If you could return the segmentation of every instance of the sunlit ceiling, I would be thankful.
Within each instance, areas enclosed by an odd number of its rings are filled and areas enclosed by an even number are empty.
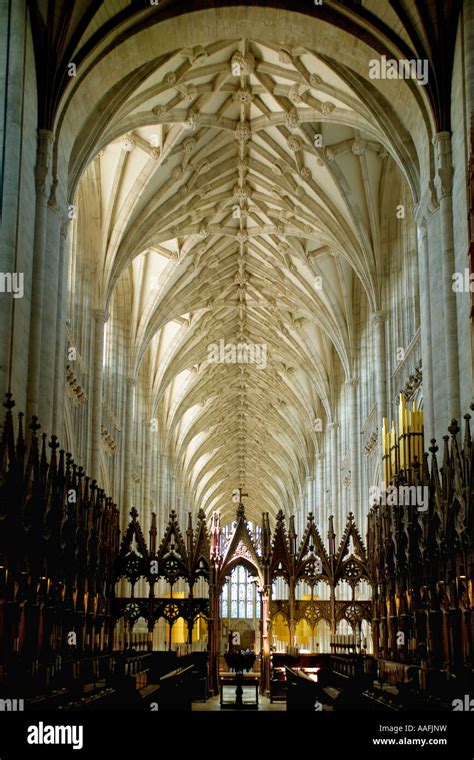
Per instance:
[[[315,420],[331,421],[340,383],[333,383],[337,364],[343,381],[353,374],[354,340],[352,320],[355,280],[375,304],[379,247],[381,189],[392,161],[384,145],[386,135],[353,92],[311,50],[273,47],[254,40],[234,40],[175,52],[124,102],[83,182],[93,182],[100,196],[104,287],[112,303],[115,286],[132,273],[133,289],[122,303],[123,319],[132,325],[133,371],[147,371],[152,397],[152,416],[159,420],[162,447],[173,453],[182,478],[198,506],[209,512],[228,503],[231,490],[241,485],[248,493],[248,516],[290,507],[300,495],[323,433]]]

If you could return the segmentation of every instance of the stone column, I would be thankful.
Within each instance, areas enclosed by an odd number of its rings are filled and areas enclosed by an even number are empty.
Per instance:
[[[0,4],[0,74],[2,94],[0,100],[0,162],[2,166],[2,196],[0,202],[1,232],[0,239],[0,272],[18,276],[23,275],[24,298],[15,297],[13,292],[0,293],[0,395],[11,389],[18,408],[25,411],[28,378],[27,355],[30,315],[30,292],[35,283],[31,275],[31,263],[33,248],[33,235],[29,233],[33,229],[35,199],[31,195],[29,176],[35,151],[31,138],[35,133],[34,109],[28,101],[37,91],[28,86],[30,78],[26,72],[33,65],[26,27],[29,23],[26,0],[12,0]]]
[[[313,463],[313,468],[312,491],[312,498],[311,511],[315,514],[317,514],[318,521],[320,520],[320,516],[317,509],[317,488],[318,488],[316,480],[317,465],[316,456]]]
[[[151,525],[151,494],[152,456],[152,437],[150,421],[146,418],[143,423],[144,449],[143,481],[144,485],[144,524],[145,534],[148,542],[148,536]]]
[[[92,386],[91,413],[91,439],[90,471],[91,477],[100,483],[101,428],[102,414],[103,388],[103,368],[104,334],[105,325],[108,319],[109,315],[107,311],[103,309],[93,309],[94,325],[94,336]]]
[[[313,481],[312,477],[308,476],[306,479],[306,483],[307,489],[306,488],[305,508],[304,519],[306,520],[308,513],[313,511],[312,485]]]
[[[474,111],[474,5],[469,2],[464,2],[462,9],[462,18],[464,22],[464,42],[465,58],[466,94],[468,106],[466,110],[467,113]]]
[[[152,510],[156,515],[159,505],[159,469],[160,465],[159,448],[157,444],[158,439],[155,427],[153,422],[153,427],[150,423],[149,433],[150,449],[150,462],[151,466],[150,485],[150,505]]]
[[[465,110],[466,115],[474,111],[474,3],[466,2],[462,5],[461,17],[464,22],[463,34],[464,38],[465,62],[465,91],[467,103]],[[474,294],[470,293],[471,303],[471,381],[474,394]],[[467,260],[466,265],[470,270],[470,274],[474,273],[474,261],[471,253],[467,251]]]
[[[52,431],[63,441],[65,382],[66,352],[66,321],[68,298],[67,282],[69,255],[69,223],[63,219],[60,231],[60,247],[58,277],[58,298],[57,307],[56,330],[55,369],[54,380],[53,413]]]
[[[124,445],[124,493],[123,497],[124,509],[124,524],[128,526],[130,509],[134,506],[132,503],[132,461],[133,439],[133,408],[134,394],[137,383],[136,378],[126,378],[126,391]]]
[[[46,209],[46,233],[43,263],[42,286],[42,318],[40,343],[41,349],[39,380],[39,395],[38,410],[39,418],[44,430],[49,433],[56,432],[53,428],[54,380],[56,373],[56,345],[58,334],[58,321],[64,317],[60,312],[60,285],[59,276],[62,266],[61,258],[62,252],[61,248],[62,242],[61,229],[66,213],[66,205],[63,206],[63,215],[59,209],[57,195],[60,189],[58,181],[54,179]],[[33,289],[37,284],[33,282]]]
[[[360,488],[359,483],[359,442],[358,397],[358,381],[355,377],[351,377],[346,382],[348,393],[349,433],[350,463],[351,476],[350,489],[350,511],[352,511],[355,517],[357,525],[363,536],[365,532],[365,523],[367,510],[361,502]]]
[[[34,253],[32,280],[28,376],[27,419],[33,415],[39,415],[40,397],[40,384],[42,353],[41,339],[43,323],[47,318],[43,302],[43,287],[44,281],[48,201],[51,184],[51,161],[54,136],[50,130],[39,129],[38,134],[37,157],[35,172],[36,203],[35,208]]]
[[[328,422],[324,446],[324,490],[325,520],[328,521],[330,515],[334,515],[333,506],[331,499],[331,447],[329,422]]]
[[[383,418],[387,416],[386,360],[386,351],[385,328],[386,314],[383,310],[372,313],[372,320],[374,340],[375,373],[376,383],[377,423],[378,432],[377,447],[381,479],[383,478],[382,467],[382,434]]]
[[[451,138],[449,132],[439,132],[433,139],[436,155],[436,174],[435,183],[438,194],[440,209],[441,243],[443,280],[442,286],[444,313],[444,329],[446,364],[447,406],[448,419],[453,418],[460,419],[459,357],[458,352],[456,298],[452,286],[455,269],[453,231],[452,182],[453,172],[451,150]]]
[[[339,426],[337,422],[333,421],[328,424],[328,429],[330,433],[330,462],[331,472],[330,495],[330,513],[334,514],[337,525],[336,532],[340,532],[341,522],[341,515],[339,493],[339,467],[338,444],[338,430]]]
[[[159,492],[160,496],[159,507],[159,520],[161,535],[162,537],[169,518],[169,507],[167,493],[167,479],[168,475],[167,468],[167,456],[161,453],[160,458],[160,475]]]
[[[158,466],[157,489],[157,503],[156,505],[157,519],[158,541],[161,541],[163,530],[162,532],[163,518],[163,470],[162,455],[158,453]]]
[[[165,468],[164,489],[165,519],[165,524],[168,522],[169,514],[172,508],[171,501],[171,472],[170,472],[172,464],[169,455],[165,455],[164,462]]]
[[[419,280],[421,338],[423,386],[424,426],[424,436],[425,442],[434,437],[434,418],[433,375],[432,340],[431,313],[431,297],[428,244],[428,235],[426,219],[415,212],[417,220],[418,250]]]
[[[176,475],[174,472],[170,478],[170,508],[175,511],[178,512],[177,496]]]
[[[319,515],[319,523],[323,531],[326,527],[326,513],[324,503],[324,455],[320,452],[317,456],[317,502],[316,502]]]

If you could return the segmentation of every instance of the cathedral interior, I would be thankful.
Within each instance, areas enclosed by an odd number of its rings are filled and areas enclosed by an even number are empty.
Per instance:
[[[80,711],[213,712],[377,712],[389,716],[416,708],[429,714],[473,710],[474,485],[472,415],[474,288],[474,3],[469,0],[323,0],[213,2],[206,0],[6,0],[0,4],[0,141],[1,149],[0,329],[0,712]]]

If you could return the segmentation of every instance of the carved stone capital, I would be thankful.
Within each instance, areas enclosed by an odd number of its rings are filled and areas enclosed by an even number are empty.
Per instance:
[[[107,310],[103,309],[93,309],[92,311],[95,321],[104,324],[108,321],[109,317],[109,313]]]
[[[378,310],[380,311],[373,312],[371,316],[371,320],[373,325],[380,325],[385,323],[387,317],[387,313],[383,310]]]
[[[365,155],[367,144],[364,140],[357,139],[352,143],[352,147],[351,149],[353,154],[357,156],[360,156]]]

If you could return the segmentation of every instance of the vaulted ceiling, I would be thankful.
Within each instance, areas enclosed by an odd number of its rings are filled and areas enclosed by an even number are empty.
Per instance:
[[[273,514],[280,508],[293,505],[300,494],[327,422],[331,420],[341,380],[352,377],[354,362],[353,303],[356,280],[375,309],[379,284],[381,204],[395,164],[383,144],[384,132],[355,94],[310,50],[273,47],[254,40],[234,40],[180,50],[168,56],[121,107],[83,181],[85,196],[95,191],[100,198],[100,239],[92,247],[103,269],[104,296],[110,300],[118,284],[123,293],[121,318],[131,325],[131,375],[146,364],[152,383],[152,417],[158,417],[167,450],[172,451],[198,505],[209,510],[221,505],[239,484],[249,490],[249,514],[264,509]],[[212,345],[256,344],[257,355],[246,362],[210,361]],[[333,380],[339,365],[339,383]]]
[[[81,132],[81,145],[71,153],[72,175],[84,173],[77,194],[87,215],[87,253],[95,261],[99,304],[108,304],[130,329],[129,374],[141,373],[150,391],[150,416],[159,420],[160,448],[173,453],[181,483],[187,485],[197,508],[229,510],[229,493],[241,484],[249,493],[247,515],[257,521],[263,509],[275,516],[280,508],[292,510],[304,487],[327,422],[332,421],[341,383],[355,373],[354,300],[366,297],[368,311],[379,309],[383,282],[382,225],[387,205],[395,207],[402,168],[412,189],[416,187],[418,167],[413,135],[400,117],[370,89],[369,80],[351,74],[351,51],[348,46],[336,56],[338,27],[383,53],[395,49],[430,60],[429,102],[433,118],[441,128],[449,97],[444,76],[453,52],[442,41],[451,38],[460,4],[386,2],[326,2],[316,10],[305,3],[291,3],[291,10],[314,15],[334,28],[334,58],[320,54],[313,46],[290,45],[260,37],[230,38],[227,28],[222,37],[148,57],[124,60],[123,79],[105,96],[94,90],[97,122]],[[61,99],[76,82],[66,76],[67,63],[74,60],[82,78],[137,33],[183,12],[181,2],[162,0],[157,7],[124,0],[68,3],[39,0],[31,3],[38,66],[42,125],[52,126]],[[241,363],[209,362],[209,350],[214,345],[263,345],[266,361]],[[188,2],[186,11],[262,3],[214,3]],[[410,95],[417,103],[425,96],[414,83]],[[93,145],[97,155],[83,172]],[[157,51],[161,49],[159,24],[155,27]],[[286,8],[287,3],[271,2],[264,7]]]

